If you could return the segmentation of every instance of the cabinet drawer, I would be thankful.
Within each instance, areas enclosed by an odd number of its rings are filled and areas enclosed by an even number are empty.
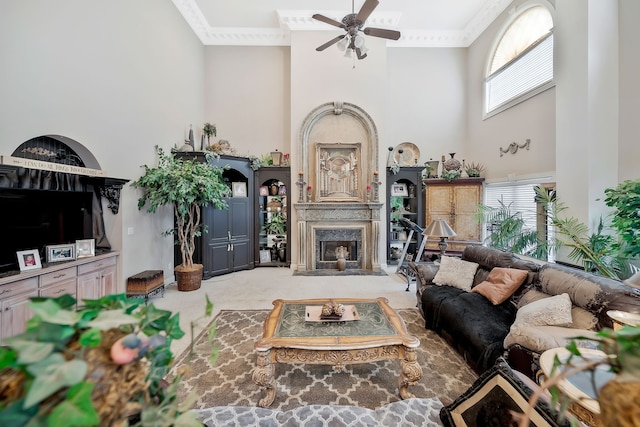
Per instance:
[[[102,269],[109,266],[113,266],[117,263],[115,257],[107,258],[78,266],[78,275],[85,274],[94,271]]]
[[[38,286],[38,278],[34,276],[33,278],[21,280],[0,286],[0,299],[4,299],[8,298],[25,293],[30,292],[37,290]]]
[[[40,277],[40,288],[46,287],[59,282],[68,280],[76,277],[76,267],[71,267],[69,268],[45,274]]]
[[[64,294],[69,294],[75,297],[76,293],[76,279],[74,278],[68,280],[46,288],[39,290],[39,297],[51,297],[55,298],[60,296]]]

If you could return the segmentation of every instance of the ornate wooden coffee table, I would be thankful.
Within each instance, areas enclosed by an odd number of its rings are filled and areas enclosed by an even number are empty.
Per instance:
[[[269,407],[275,399],[274,363],[298,363],[332,365],[338,371],[342,371],[346,365],[399,358],[402,372],[399,381],[399,391],[402,399],[415,397],[408,390],[409,386],[414,384],[422,378],[422,370],[416,359],[415,348],[421,344],[416,337],[409,335],[402,319],[388,304],[388,300],[382,297],[375,299],[332,299],[338,303],[354,306],[359,314],[359,320],[338,322],[312,322],[305,319],[307,306],[321,306],[330,299],[288,300],[280,299],[273,301],[274,308],[264,322],[263,337],[255,343],[254,347],[257,353],[257,365],[253,372],[253,382],[266,389],[266,395],[257,404],[261,407]]]

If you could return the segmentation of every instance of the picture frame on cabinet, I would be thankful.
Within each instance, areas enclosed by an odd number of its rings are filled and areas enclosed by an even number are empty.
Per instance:
[[[269,250],[260,250],[260,263],[270,263],[271,261],[271,254]]]
[[[232,189],[233,197],[247,197],[247,187],[245,182],[233,182],[232,185]]]
[[[41,261],[39,253],[37,249],[33,249],[31,250],[19,251],[16,253],[20,269],[20,271],[26,271],[31,270],[38,269],[42,268]]]
[[[405,183],[393,183],[391,186],[391,193],[390,195],[394,197],[408,197],[408,193],[407,186]]]
[[[46,257],[47,263],[59,262],[72,260],[76,259],[76,244],[61,244],[59,245],[50,245],[46,246]]]
[[[269,195],[269,191],[267,186],[260,186],[259,189],[259,196],[267,196]]]
[[[76,241],[76,257],[79,258],[95,256],[95,239],[83,239]]]

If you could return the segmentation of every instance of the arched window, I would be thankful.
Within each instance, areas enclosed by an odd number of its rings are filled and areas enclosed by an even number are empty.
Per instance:
[[[545,6],[538,4],[527,8],[515,17],[502,34],[489,61],[487,75],[485,82],[485,117],[491,116],[531,97],[553,86],[553,21],[550,11]]]

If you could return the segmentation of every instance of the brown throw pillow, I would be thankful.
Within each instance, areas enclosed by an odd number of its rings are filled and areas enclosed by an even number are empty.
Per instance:
[[[500,304],[505,301],[517,290],[527,277],[527,271],[523,270],[508,268],[495,267],[491,271],[487,279],[476,286],[470,291],[479,293],[484,296],[495,305]]]

